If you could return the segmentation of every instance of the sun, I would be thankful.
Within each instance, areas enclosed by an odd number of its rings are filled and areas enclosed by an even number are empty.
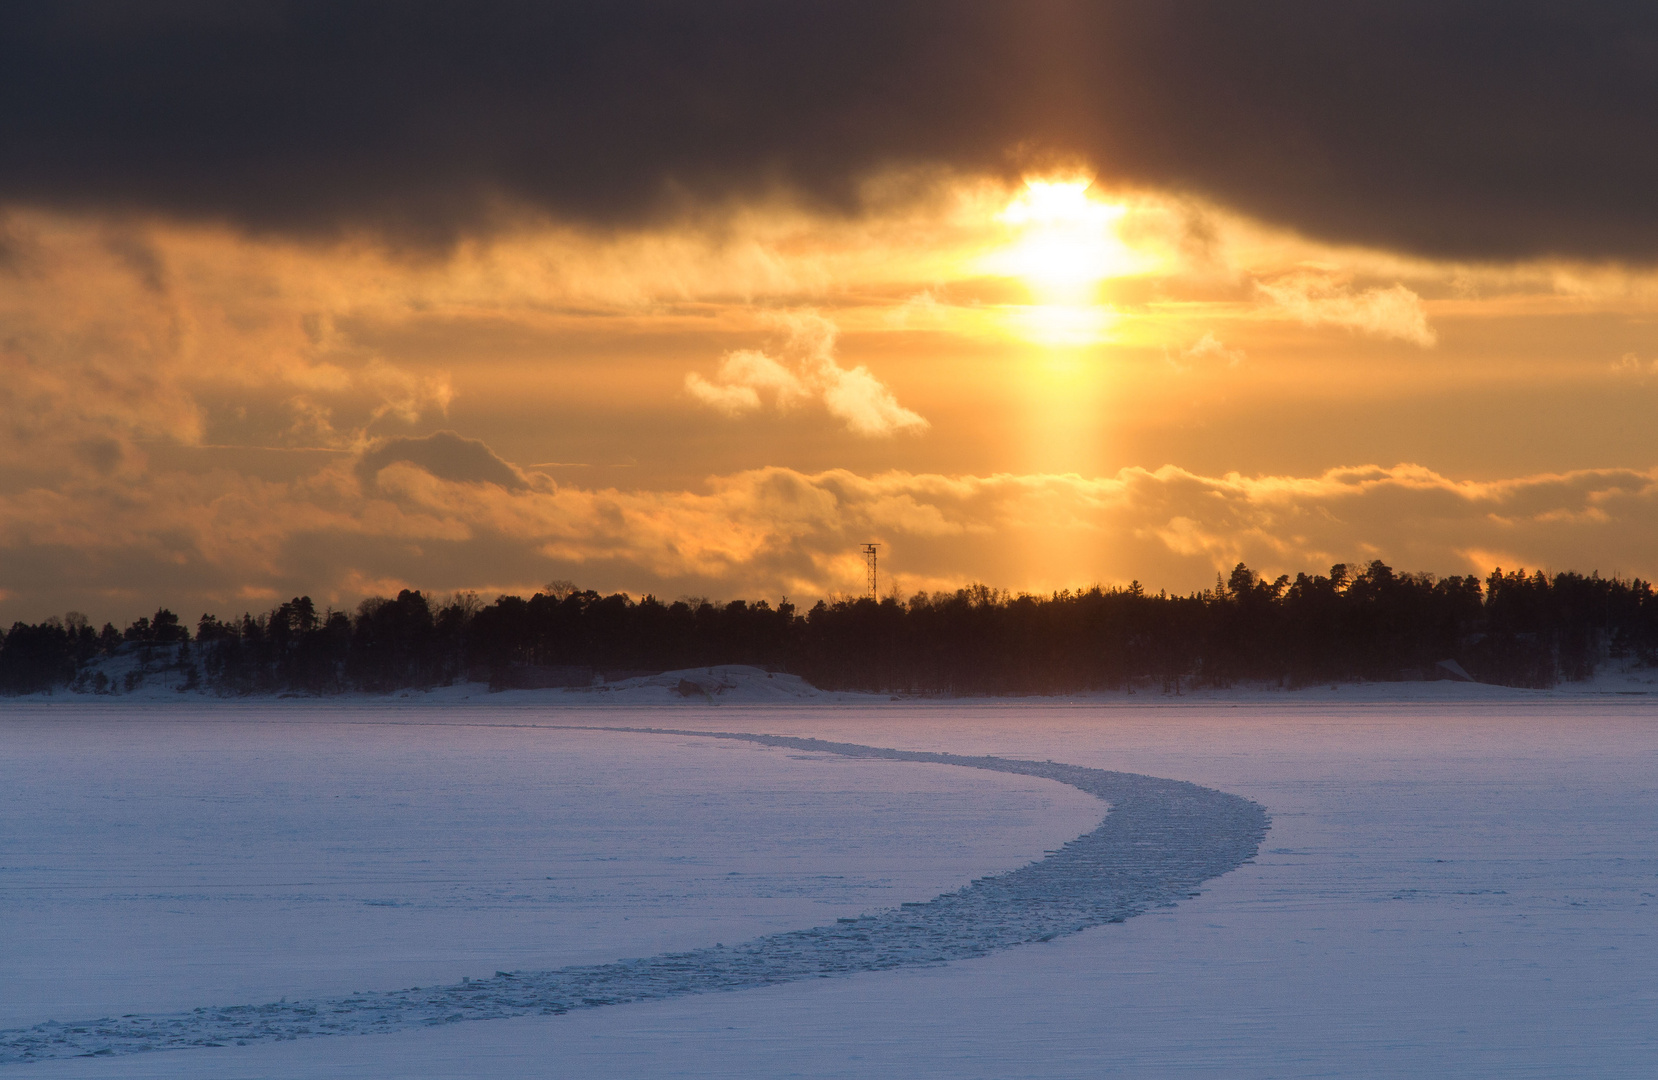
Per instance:
[[[1020,279],[1029,291],[1033,302],[1007,312],[1009,324],[1020,337],[1050,345],[1079,345],[1101,340],[1115,319],[1113,310],[1098,302],[1099,285],[1104,280],[1141,273],[1148,269],[1146,258],[1123,242],[1117,230],[1128,208],[1094,197],[1091,177],[1031,178],[994,220],[1011,234],[1008,242],[978,260],[978,269],[993,275]]]
[[[1040,303],[1076,305],[1091,302],[1096,285],[1104,279],[1139,272],[1143,260],[1118,237],[1117,226],[1127,208],[1090,197],[1091,180],[1085,177],[1054,180],[1027,179],[1024,189],[996,218],[1017,233],[1012,243],[990,254],[984,261],[985,270],[1025,280]]]

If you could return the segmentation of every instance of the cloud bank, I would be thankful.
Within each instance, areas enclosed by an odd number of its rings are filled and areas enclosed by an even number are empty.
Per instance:
[[[475,441],[436,437],[390,443],[293,481],[276,482],[225,473],[161,475],[138,487],[88,475],[56,491],[38,489],[0,494],[0,598],[7,618],[42,618],[65,600],[97,617],[132,616],[162,603],[223,613],[304,592],[340,606],[396,588],[530,590],[551,577],[636,593],[814,597],[862,588],[861,543],[880,539],[888,581],[902,592],[956,587],[977,580],[1040,591],[1136,577],[1156,588],[1199,589],[1240,560],[1269,575],[1380,557],[1401,569],[1464,573],[1522,566],[1658,576],[1647,537],[1658,524],[1658,470],[1588,470],[1473,483],[1410,465],[1341,468],[1306,476],[1208,476],[1173,467],[1124,469],[1110,476],[816,472],[770,467],[711,477],[696,491],[560,486],[532,473],[525,479]]]
[[[884,169],[917,167],[1009,175],[1047,161],[1085,161],[1108,181],[1185,191],[1325,239],[1473,259],[1558,255],[1652,261],[1658,246],[1650,195],[1658,180],[1658,8],[1634,4],[1366,3],[1084,0],[799,0],[709,0],[697,4],[487,0],[412,5],[381,0],[279,0],[243,5],[83,3],[8,6],[0,16],[0,201],[167,214],[295,233],[378,231],[440,243],[526,209],[571,221],[612,224],[787,189],[829,207],[855,208],[861,180]]]

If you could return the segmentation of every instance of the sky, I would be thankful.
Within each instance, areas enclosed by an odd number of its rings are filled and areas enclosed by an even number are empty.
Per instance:
[[[0,16],[0,623],[77,611],[120,622],[165,604],[186,617],[258,611],[301,593],[339,608],[400,590],[530,594],[552,580],[639,596],[814,600],[864,589],[863,543],[881,544],[882,591],[903,597],[980,582],[1018,592],[1129,584],[1189,592],[1242,561],[1268,576],[1373,560],[1438,576],[1520,568],[1658,577],[1658,463],[1650,420],[1658,398],[1658,14],[1641,4],[996,2],[336,3],[70,3],[9,9]]]

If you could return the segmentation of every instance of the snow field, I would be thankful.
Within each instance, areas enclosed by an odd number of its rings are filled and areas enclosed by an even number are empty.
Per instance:
[[[573,1010],[771,986],[798,980],[943,964],[1126,920],[1154,907],[1171,907],[1207,880],[1235,868],[1256,854],[1268,821],[1258,804],[1188,783],[1046,762],[922,753],[773,735],[717,734],[715,738],[852,758],[941,764],[1054,779],[1110,802],[1111,814],[1097,828],[1017,870],[981,878],[934,899],[838,920],[835,924],[763,936],[743,943],[549,971],[497,971],[493,977],[440,986],[258,1004],[201,1007],[185,1012],[38,1024],[24,1030],[0,1031],[0,1063],[218,1047],[307,1038],[388,1033],[410,1028],[532,1015],[559,1015]],[[644,733],[681,736],[693,733],[661,729]]]
[[[931,898],[989,870],[1012,869],[1099,823],[1105,809],[1096,799],[1049,781],[928,765],[849,761],[698,738],[479,726],[443,727],[346,723],[277,705],[215,721],[211,710],[191,719],[114,720],[96,712],[9,717],[4,723],[4,782],[0,784],[0,909],[9,944],[0,954],[0,1026],[422,986],[712,945]]]
[[[535,1018],[466,1024],[389,1035],[14,1066],[0,1071],[14,1077],[892,1077],[1649,1077],[1658,1054],[1658,939],[1658,710],[1643,700],[1301,703],[1290,702],[1068,707],[1058,702],[916,704],[852,709],[558,710],[453,710],[445,722],[564,722],[768,731],[922,750],[1046,759],[1190,780],[1261,801],[1274,818],[1259,860],[1209,883],[1200,897],[1101,929],[935,968],[886,972]]]

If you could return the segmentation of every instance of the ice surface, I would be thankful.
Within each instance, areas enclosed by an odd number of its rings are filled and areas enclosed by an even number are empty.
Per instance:
[[[281,707],[199,710],[185,720],[150,714],[133,723],[97,710],[12,712],[0,726],[0,883],[0,1025],[456,982],[506,969],[556,967],[735,941],[935,896],[986,872],[1020,866],[1099,822],[1099,801],[1053,782],[921,764],[858,762],[702,739],[477,725],[447,727],[360,723],[402,712]]]
[[[1060,702],[791,709],[611,710],[411,710],[419,723],[560,722],[761,730],[943,752],[1047,759],[1186,779],[1260,800],[1275,815],[1259,861],[1211,883],[1202,897],[1116,925],[939,968],[888,972],[537,1018],[468,1024],[399,1034],[12,1066],[4,1076],[503,1076],[1132,1076],[1647,1077],[1658,1049],[1654,894],[1658,894],[1658,711],[1641,699],[1345,704],[1286,695],[1290,702],[1068,707]],[[808,763],[828,770],[925,769],[861,762]],[[768,766],[805,766],[776,751],[752,751]]]
[[[984,878],[938,898],[838,920],[832,925],[769,935],[738,944],[551,971],[497,971],[493,977],[440,986],[288,1001],[199,1007],[187,1012],[49,1022],[0,1033],[0,1063],[272,1042],[298,1038],[373,1034],[466,1021],[492,1020],[770,986],[803,979],[948,963],[1114,923],[1197,894],[1190,890],[1255,856],[1268,820],[1258,804],[1188,783],[1055,763],[906,751],[777,735],[714,733],[713,738],[861,759],[949,765],[1056,780],[1110,802],[1111,814],[1101,825],[1028,866]],[[688,731],[637,729],[626,734],[711,737]]]

